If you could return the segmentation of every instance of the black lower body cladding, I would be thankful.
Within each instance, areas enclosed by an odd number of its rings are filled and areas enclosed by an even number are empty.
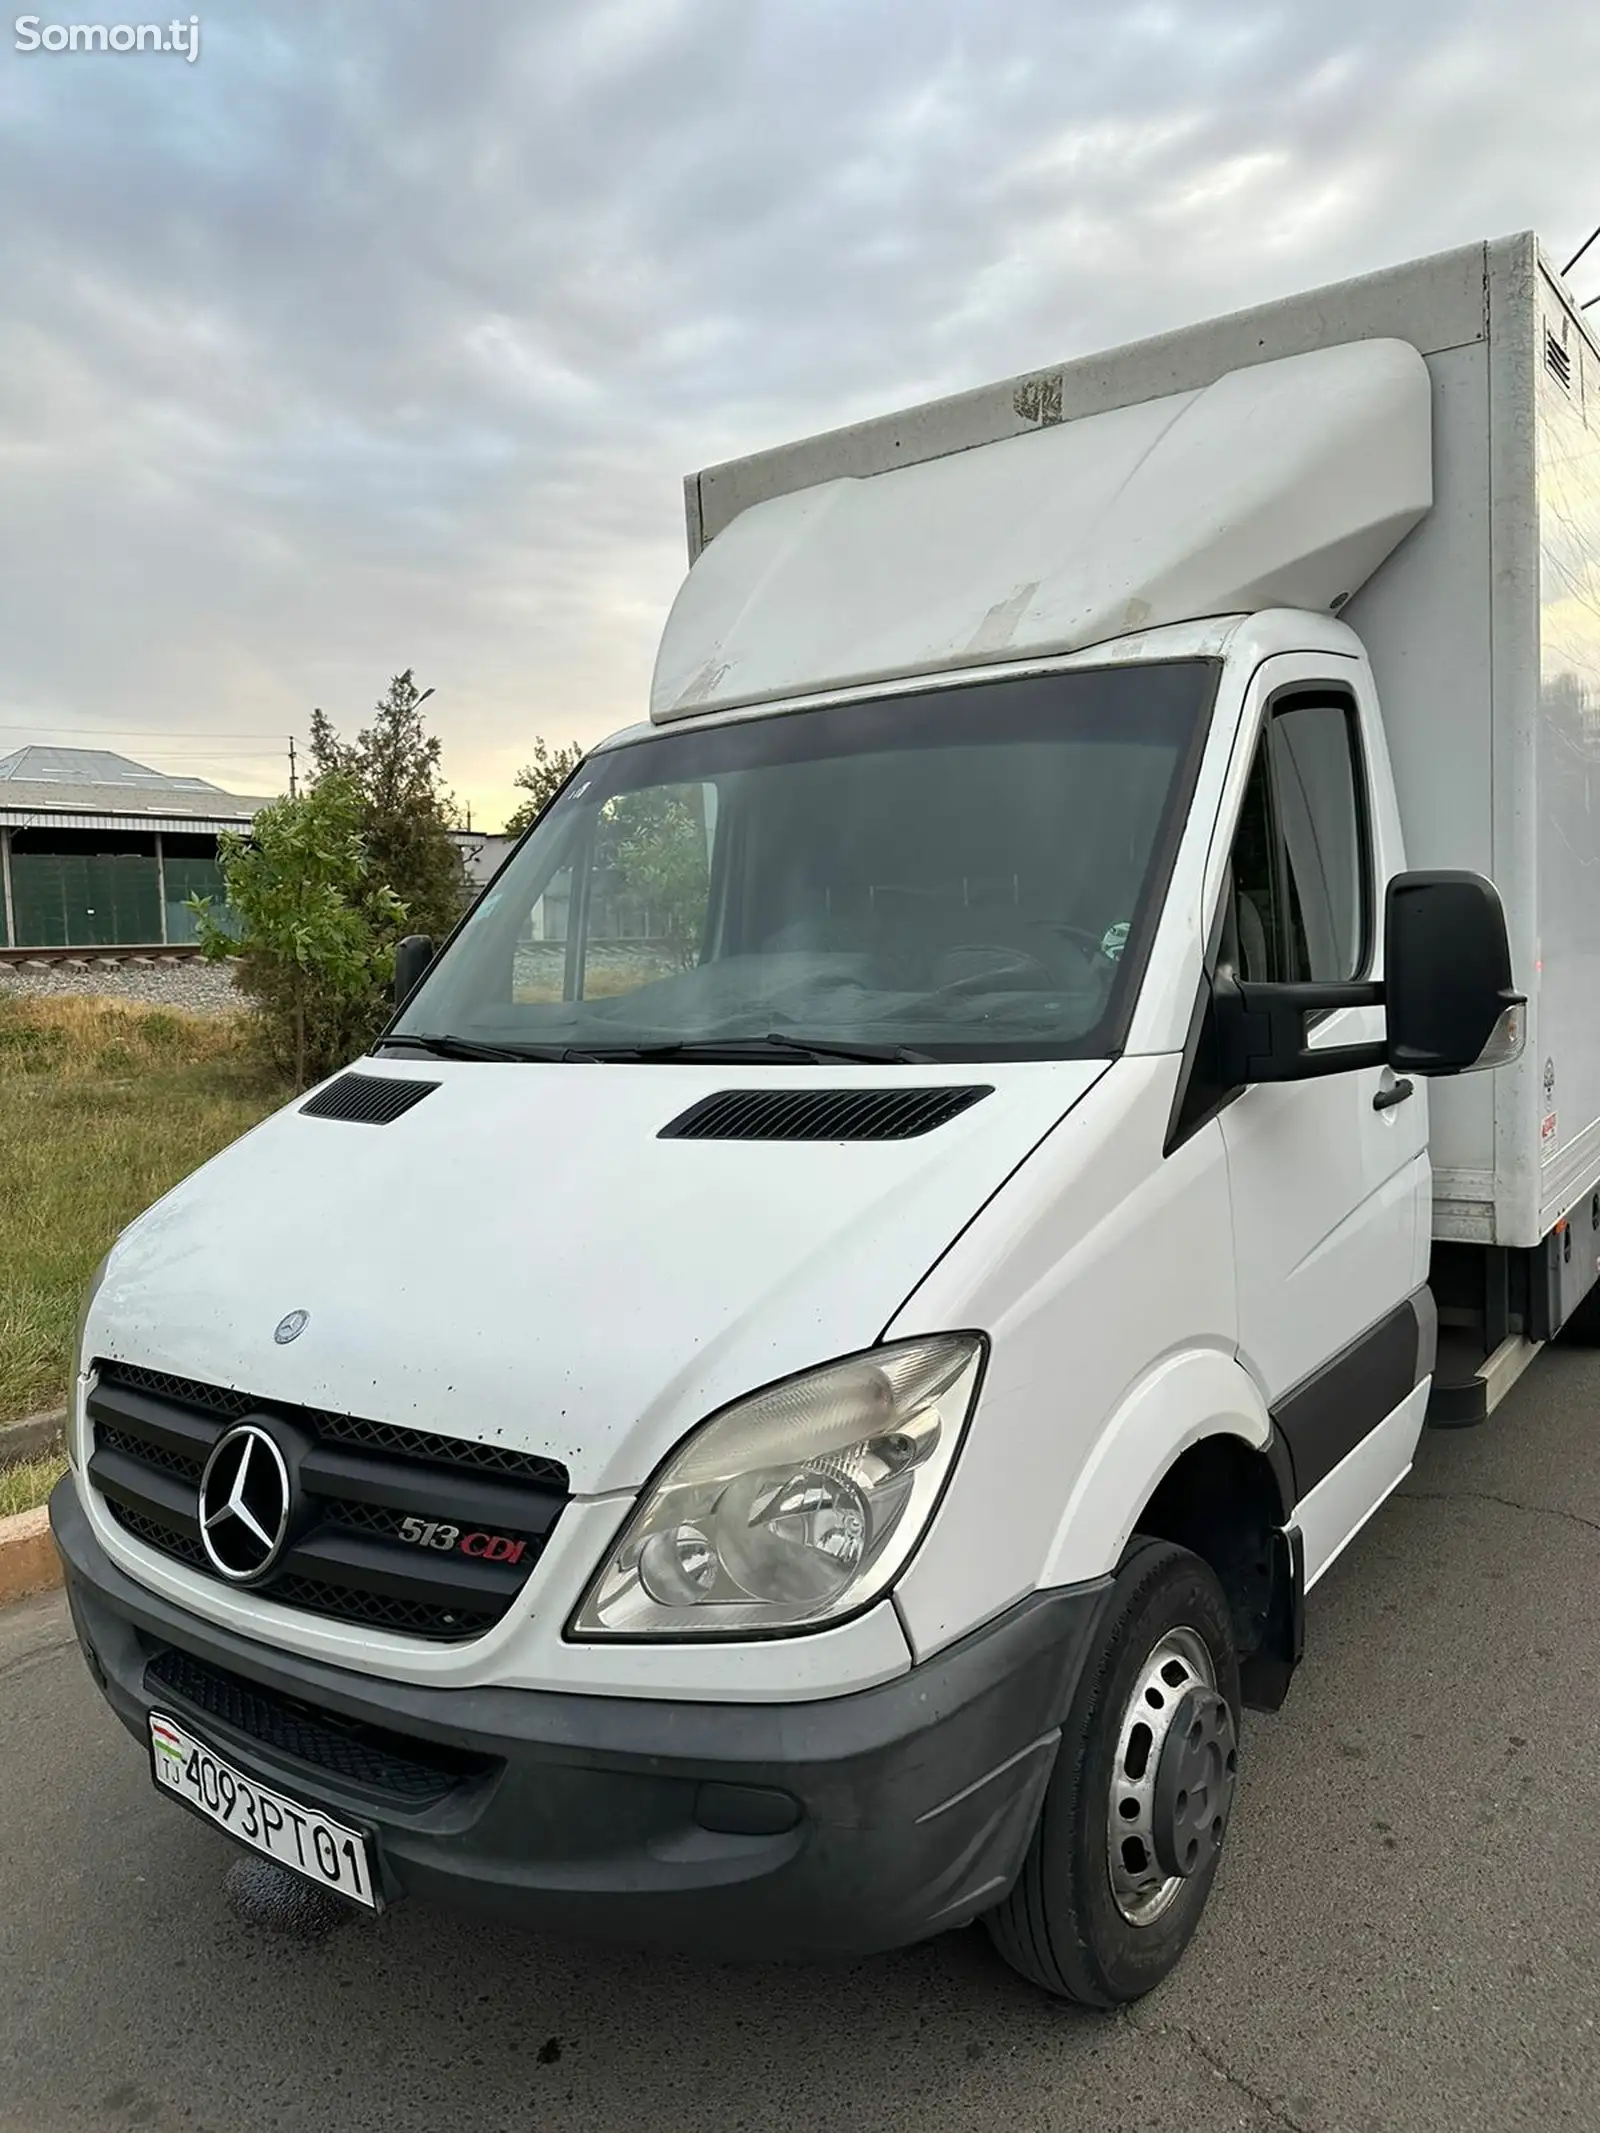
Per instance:
[[[374,1834],[384,1896],[416,1895],[530,1926],[751,1959],[842,1959],[902,1945],[967,1922],[997,1902],[1020,1870],[1107,1582],[1036,1596],[896,1681],[845,1697],[802,1704],[672,1702],[519,1690],[421,1688],[331,1667],[236,1636],[148,1592],[109,1560],[66,1477],[50,1506],[77,1632],[95,1678],[117,1715],[143,1743],[151,1709],[165,1709],[251,1775]],[[392,1773],[402,1767],[443,1773],[435,1786],[412,1777],[402,1797]],[[355,1741],[362,1753],[323,1754],[323,1739]]]

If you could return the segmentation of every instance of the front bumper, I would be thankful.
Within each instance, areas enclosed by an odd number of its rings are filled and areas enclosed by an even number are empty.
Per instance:
[[[735,1957],[829,1959],[887,1950],[965,1923],[1000,1899],[1020,1868],[1108,1580],[1035,1597],[894,1682],[834,1700],[788,1704],[672,1702],[491,1688],[442,1690],[373,1679],[282,1652],[205,1622],[139,1586],[107,1558],[67,1475],[50,1502],[76,1630],[92,1673],[118,1717],[144,1742],[151,1708],[164,1708],[261,1781],[374,1832],[384,1896],[411,1894],[533,1926]]]

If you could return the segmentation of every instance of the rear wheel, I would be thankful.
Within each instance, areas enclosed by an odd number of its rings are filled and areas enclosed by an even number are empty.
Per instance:
[[[1012,1894],[986,1920],[997,1949],[1021,1974],[1059,1996],[1102,2009],[1136,1999],[1157,1985],[1175,1965],[1199,1923],[1220,1858],[1235,1789],[1240,1704],[1238,1667],[1228,1603],[1213,1573],[1199,1558],[1166,1542],[1135,1541],[1108,1598],[1097,1642],[1085,1665],[1027,1859]]]

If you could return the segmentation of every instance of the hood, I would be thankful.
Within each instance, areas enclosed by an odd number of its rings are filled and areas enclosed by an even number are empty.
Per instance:
[[[1026,1062],[979,1068],[750,1070],[692,1066],[498,1065],[407,1059],[362,1061],[361,1072],[437,1086],[386,1126],[305,1115],[299,1102],[241,1139],[143,1215],[116,1245],[87,1322],[87,1352],[288,1402],[544,1453],[565,1462],[578,1495],[636,1488],[691,1426],[729,1401],[784,1375],[872,1344],[962,1227],[1103,1072],[1104,1062]],[[802,1142],[661,1139],[661,1129],[700,1099],[728,1089],[905,1087],[988,1085],[992,1092],[935,1131],[900,1141]],[[310,1315],[300,1337],[278,1346],[273,1329],[300,1310]]]

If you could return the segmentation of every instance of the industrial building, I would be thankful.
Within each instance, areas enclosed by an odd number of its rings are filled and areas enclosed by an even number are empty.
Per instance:
[[[449,833],[461,856],[471,895],[475,898],[487,884],[518,840],[503,834],[477,832],[469,830],[453,830]]]
[[[219,833],[245,831],[267,798],[236,795],[200,778],[169,776],[107,750],[28,745],[0,759],[0,947],[157,947],[193,943],[196,926],[186,900],[197,895],[222,901],[223,885],[216,858]]]

